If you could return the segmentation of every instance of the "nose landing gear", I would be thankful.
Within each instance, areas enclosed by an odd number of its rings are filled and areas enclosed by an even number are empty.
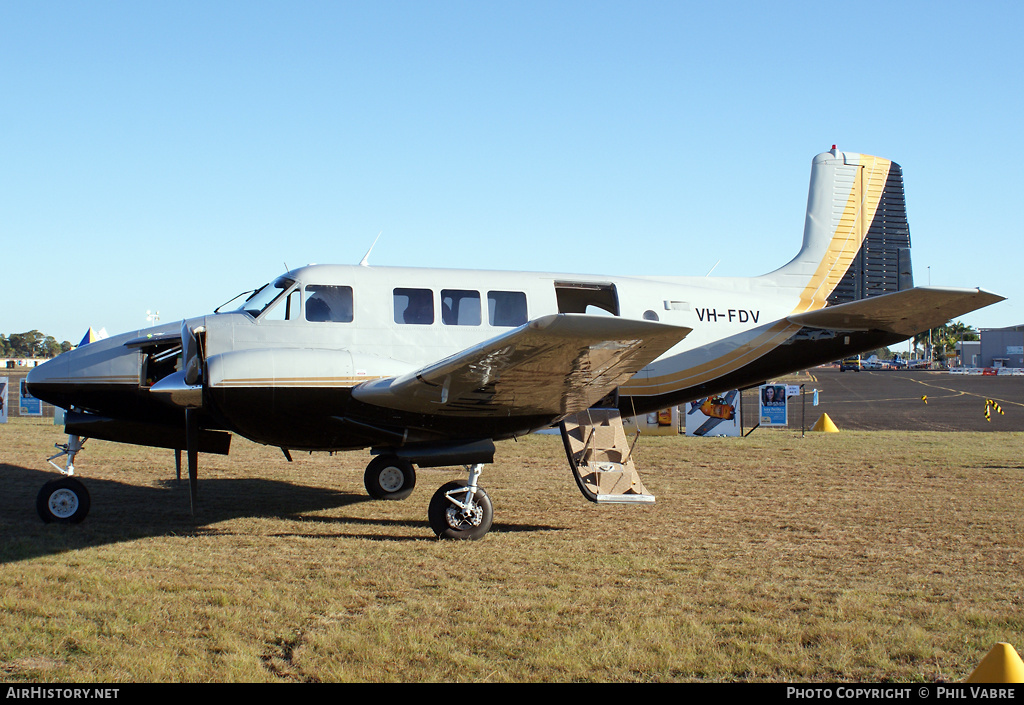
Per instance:
[[[45,523],[62,523],[75,524],[84,520],[89,511],[91,503],[90,496],[84,485],[75,478],[68,476],[48,482],[42,487],[37,497],[36,505],[38,514]]]
[[[41,519],[47,523],[78,523],[85,519],[91,506],[90,496],[84,485],[74,477],[74,460],[87,439],[74,435],[68,435],[68,443],[55,445],[62,451],[48,458],[48,462],[60,471],[64,477],[48,482],[43,486],[37,496],[36,508]],[[62,468],[52,461],[63,456],[67,456],[66,466]]]

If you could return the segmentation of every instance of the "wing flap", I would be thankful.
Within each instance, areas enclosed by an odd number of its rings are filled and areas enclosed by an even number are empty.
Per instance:
[[[789,322],[813,328],[856,331],[881,330],[909,337],[923,331],[940,326],[957,317],[1006,298],[978,288],[969,289],[957,288],[917,287],[907,290],[873,297],[804,313],[788,316]]]
[[[645,321],[577,314],[557,314],[536,319],[514,330],[408,374],[364,383],[352,389],[352,396],[359,401],[397,410],[446,416],[500,416],[542,415],[559,417],[587,409],[685,337],[692,329]]]

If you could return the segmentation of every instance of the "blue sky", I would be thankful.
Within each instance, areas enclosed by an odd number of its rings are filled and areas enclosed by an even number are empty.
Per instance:
[[[200,314],[290,268],[311,262],[357,263],[380,231],[371,264],[558,271],[603,274],[707,274],[747,276],[767,272],[788,261],[800,245],[811,158],[832,146],[889,158],[903,165],[917,283],[985,287],[1010,299],[962,319],[977,328],[1023,324],[1022,228],[1012,209],[1021,205],[1023,14],[1020,3],[866,2],[853,3],[511,2],[419,0],[415,2],[0,2],[0,220],[9,291],[0,308],[0,334],[36,330],[77,343],[89,325],[117,332],[145,327],[147,310],[159,310],[162,323]]]

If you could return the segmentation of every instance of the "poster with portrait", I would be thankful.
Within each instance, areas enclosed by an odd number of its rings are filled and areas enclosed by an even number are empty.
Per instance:
[[[787,384],[766,384],[759,387],[760,425],[765,426],[788,426],[787,409]]]
[[[27,387],[26,379],[20,379],[19,396],[19,414],[22,416],[42,416],[42,402],[30,394]]]

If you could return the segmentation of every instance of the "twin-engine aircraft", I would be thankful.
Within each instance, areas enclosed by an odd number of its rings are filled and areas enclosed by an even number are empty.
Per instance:
[[[196,501],[198,453],[228,453],[231,433],[290,452],[370,448],[374,456],[363,476],[368,494],[377,499],[404,499],[414,489],[417,467],[467,465],[468,479],[445,484],[433,496],[427,514],[438,537],[478,539],[490,529],[493,513],[490,498],[478,482],[484,465],[493,462],[496,442],[558,425],[579,489],[592,501],[653,502],[633,468],[621,432],[621,419],[755,385],[771,378],[898,342],[1003,298],[981,290],[913,286],[909,253],[910,243],[900,166],[882,158],[832,150],[813,159],[802,249],[786,266],[753,278],[643,277],[381,267],[312,265],[290,271],[255,291],[237,307],[84,345],[33,369],[27,380],[32,395],[66,409],[67,444],[50,461],[65,477],[45,484],[36,505],[44,521],[79,522],[87,515],[90,496],[74,475],[74,461],[86,437],[186,451],[193,509]],[[67,455],[63,469],[52,460]]]

